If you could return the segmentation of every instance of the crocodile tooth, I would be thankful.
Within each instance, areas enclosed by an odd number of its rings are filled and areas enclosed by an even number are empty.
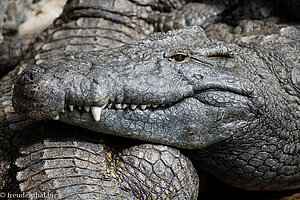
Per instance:
[[[91,111],[95,121],[98,122],[100,119],[102,108],[100,107],[91,107]]]
[[[140,105],[140,107],[142,110],[146,109],[147,105]]]
[[[74,109],[74,105],[69,105],[70,112],[71,111],[75,110]]]
[[[122,109],[124,109],[128,107],[128,105],[126,104],[122,104]]]
[[[167,104],[161,104],[162,108],[163,107]]]
[[[107,108],[111,108],[112,107],[112,103],[109,103],[107,106]]]
[[[64,113],[65,113],[65,109],[63,108],[61,112]]]
[[[157,108],[159,106],[155,104],[152,104],[152,105],[153,108]]]
[[[121,104],[115,104],[115,106],[117,109],[121,109],[122,108]]]
[[[35,64],[40,64],[44,62],[41,60],[37,60]]]
[[[37,54],[34,58],[36,59],[34,60],[39,60],[41,58],[41,54]]]
[[[137,106],[137,105],[132,104],[131,107],[131,109],[135,110]]]
[[[86,112],[89,112],[90,111],[90,107],[88,106],[84,106],[84,110],[85,108]]]
[[[60,119],[58,114],[57,116],[52,119],[55,120],[59,120]]]
[[[81,106],[78,106],[78,109],[81,110],[82,109]]]
[[[91,111],[94,118],[97,123],[100,119],[102,110],[106,107],[107,103],[102,106],[100,107],[93,106],[95,107],[91,107]]]

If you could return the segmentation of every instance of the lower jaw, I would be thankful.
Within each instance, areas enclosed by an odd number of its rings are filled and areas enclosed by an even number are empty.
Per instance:
[[[187,133],[189,123],[193,124],[197,123],[198,117],[192,118],[193,122],[186,117],[187,113],[183,110],[187,108],[192,110],[188,112],[198,112],[194,108],[198,108],[204,104],[193,98],[187,98],[173,105],[157,108],[137,109],[133,110],[129,108],[125,109],[103,109],[101,113],[100,121],[95,121],[91,113],[84,110],[73,109],[74,111],[68,111],[60,114],[60,121],[76,126],[91,130],[100,134],[108,134],[140,140],[160,144],[173,146],[183,148],[197,148],[204,145],[199,143],[199,137],[195,132],[193,128],[192,132]],[[192,134],[191,139],[187,136],[191,133]],[[195,129],[199,130],[198,124]]]

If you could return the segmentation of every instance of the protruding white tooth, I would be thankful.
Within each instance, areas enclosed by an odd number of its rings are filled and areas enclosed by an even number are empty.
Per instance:
[[[111,108],[112,107],[112,103],[109,103],[107,106],[107,108]]]
[[[63,108],[61,112],[64,113],[65,113],[65,109]]]
[[[128,105],[126,104],[122,104],[122,109],[124,109],[128,107]]]
[[[152,105],[153,108],[157,108],[159,106],[155,104],[152,104]]]
[[[162,108],[163,107],[167,104],[161,104]]]
[[[115,104],[115,106],[117,109],[121,109],[122,108],[121,104]]]
[[[75,110],[74,109],[74,105],[69,105],[70,112],[71,111]]]
[[[140,105],[140,107],[142,110],[146,109],[147,105]]]
[[[131,109],[135,110],[137,106],[137,105],[132,104],[131,107]]]
[[[55,120],[59,120],[60,119],[58,114],[57,116],[52,119]]]
[[[100,119],[102,108],[100,107],[91,107],[91,111],[94,118],[97,123]]]
[[[86,112],[89,112],[90,111],[90,107],[88,106],[84,106],[84,110],[85,108]]]
[[[82,109],[81,106],[78,106],[78,109],[81,110]]]

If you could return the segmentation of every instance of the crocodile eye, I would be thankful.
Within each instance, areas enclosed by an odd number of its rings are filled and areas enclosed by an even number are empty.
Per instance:
[[[170,57],[171,58],[175,60],[175,61],[180,62],[184,61],[187,56],[188,55],[182,54],[176,54]]]
[[[186,53],[183,53],[179,52],[181,53],[176,53],[169,55],[164,54],[164,56],[167,60],[172,61],[181,62],[185,60],[187,60],[185,59],[189,57],[190,56]]]

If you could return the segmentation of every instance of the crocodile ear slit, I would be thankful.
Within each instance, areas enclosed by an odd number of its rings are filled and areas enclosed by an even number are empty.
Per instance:
[[[207,51],[207,56],[210,57],[221,57],[230,58],[234,58],[234,56],[232,50],[227,47],[226,47],[222,45],[218,46],[215,47]]]

